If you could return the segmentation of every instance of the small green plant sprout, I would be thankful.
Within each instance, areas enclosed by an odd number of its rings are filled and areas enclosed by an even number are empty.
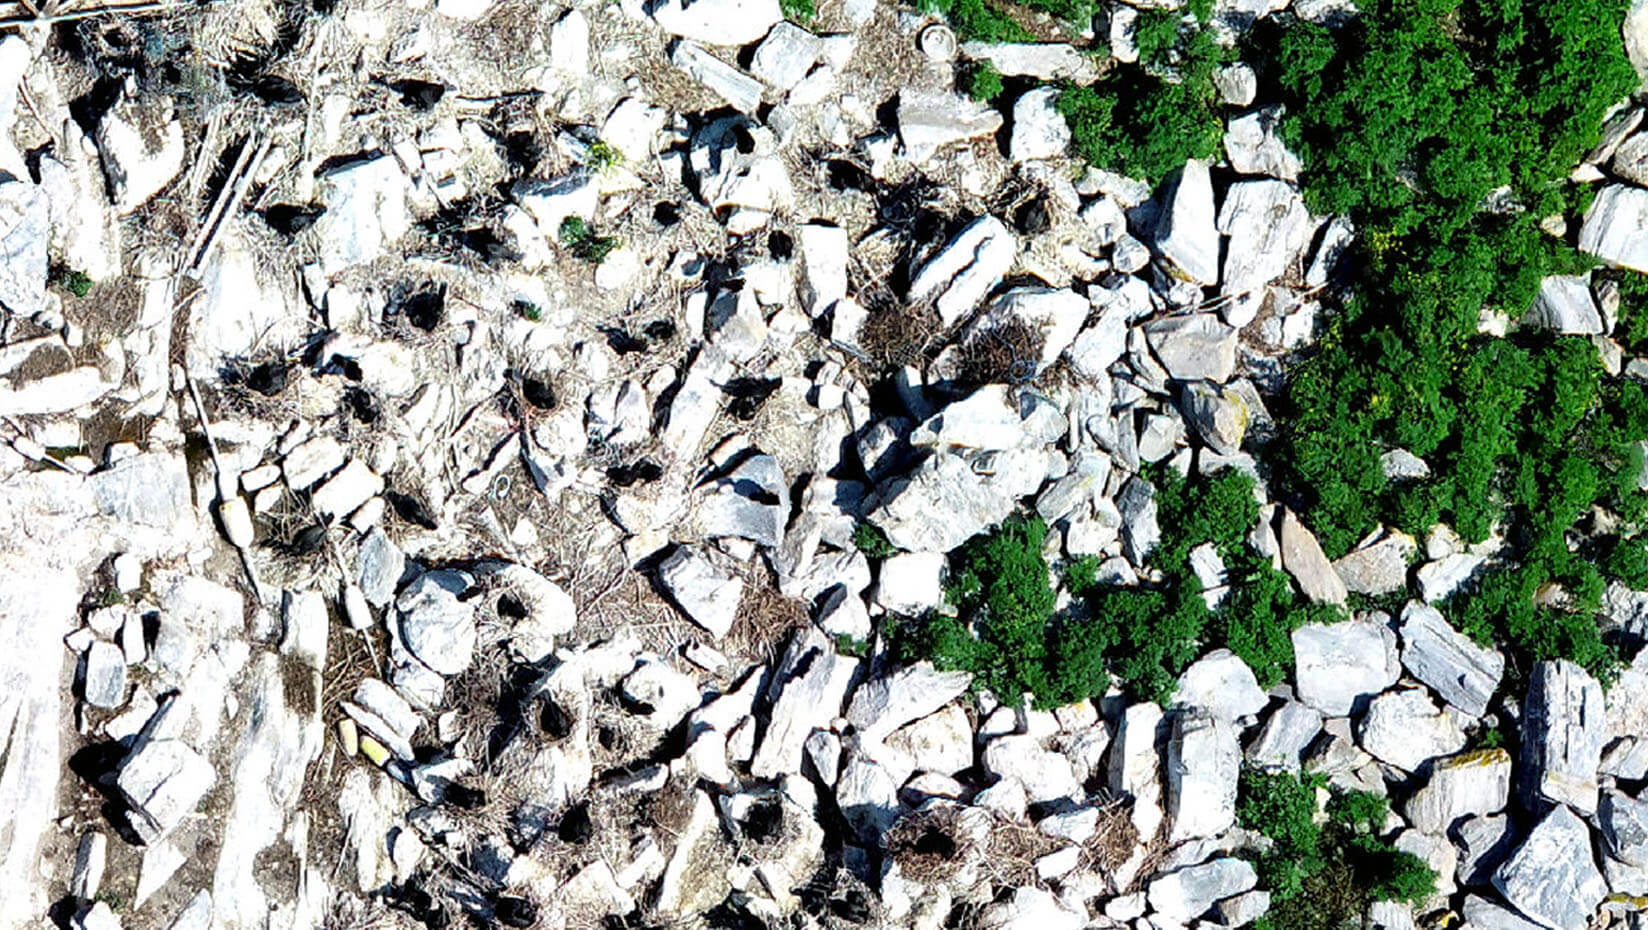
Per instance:
[[[603,140],[597,140],[589,146],[587,152],[588,164],[598,172],[604,175],[608,175],[623,165],[625,160],[621,151],[609,143]]]
[[[542,318],[542,310],[536,303],[523,299],[516,299],[512,305],[513,311],[519,316],[531,322],[539,322]]]
[[[848,634],[838,634],[835,639],[837,653],[842,655],[860,658],[867,656],[870,650],[870,640],[863,638],[855,637]]]
[[[967,92],[975,99],[982,102],[991,102],[1003,93],[1004,87],[1003,76],[993,63],[986,58],[972,64],[964,76]]]
[[[802,24],[812,23],[816,16],[816,6],[814,0],[780,0],[780,9],[786,19]]]
[[[867,557],[873,559],[886,559],[895,554],[897,550],[888,540],[883,532],[873,524],[862,522],[856,526],[853,537],[854,546]]]
[[[601,264],[619,245],[619,240],[615,237],[598,235],[583,218],[571,215],[562,221],[559,230],[559,238],[562,244],[568,248],[575,257],[591,264]]]
[[[78,270],[65,268],[58,268],[53,270],[52,281],[77,298],[85,298],[94,284],[93,279],[83,272]]]

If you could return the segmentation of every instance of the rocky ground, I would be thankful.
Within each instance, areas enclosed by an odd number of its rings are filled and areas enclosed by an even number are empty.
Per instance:
[[[1648,880],[1648,651],[1607,688],[1565,661],[1508,674],[1505,655],[1462,636],[1432,606],[1493,562],[1496,545],[1387,532],[1331,563],[1303,521],[1267,496],[1260,444],[1289,359],[1313,340],[1352,225],[1305,209],[1295,159],[1241,64],[1220,74],[1232,116],[1218,163],[1192,162],[1161,188],[1078,165],[1051,90],[1030,89],[998,110],[956,93],[957,61],[988,60],[1010,78],[1091,78],[1129,48],[1128,16],[1107,9],[1100,39],[1030,16],[1043,45],[964,45],[939,21],[889,1],[829,0],[798,25],[772,0],[580,4],[495,0],[248,1],[97,9],[85,3],[0,3],[0,865],[0,928],[756,927],[1211,928],[1249,925],[1270,902],[1250,861],[1263,840],[1235,823],[1242,769],[1304,770],[1393,801],[1383,833],[1438,873],[1431,900],[1370,908],[1370,927],[1639,927]],[[1290,681],[1267,692],[1229,650],[1211,651],[1185,670],[1169,707],[1110,694],[1048,712],[971,689],[968,674],[894,660],[887,620],[945,609],[946,554],[1021,510],[1044,518],[1053,563],[1095,556],[1102,579],[1136,585],[1161,529],[1145,467],[1253,473],[1265,502],[1250,542],[1319,604],[1373,595],[1396,607],[1296,630]],[[1578,242],[1603,262],[1648,271],[1648,132],[1626,108],[1582,172],[1599,187]],[[1520,325],[1592,335],[1615,377],[1648,373],[1610,341],[1619,299],[1599,278],[1552,277]],[[1614,624],[1648,636],[1648,595],[1616,584],[1606,598]],[[1302,19],[1353,16],[1349,3],[1297,2]],[[1389,474],[1423,474],[1424,461],[1392,449]],[[1196,564],[1212,596],[1225,581],[1217,555]],[[863,546],[863,525],[879,528],[893,554]],[[1515,757],[1484,734],[1515,732]]]

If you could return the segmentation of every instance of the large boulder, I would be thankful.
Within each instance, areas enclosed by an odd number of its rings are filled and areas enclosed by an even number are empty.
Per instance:
[[[1220,237],[1216,222],[1213,190],[1208,165],[1204,161],[1193,159],[1188,161],[1163,205],[1155,230],[1154,249],[1178,276],[1198,284],[1211,285],[1219,281]]]
[[[1431,766],[1426,784],[1411,795],[1405,809],[1407,819],[1417,829],[1432,833],[1442,833],[1458,820],[1475,815],[1490,814],[1504,809],[1508,799],[1512,768],[1511,758],[1504,749],[1485,749],[1436,760]]]
[[[1235,821],[1235,806],[1242,756],[1236,728],[1229,722],[1202,710],[1175,713],[1172,736],[1167,747],[1166,781],[1167,787],[1168,841],[1175,844],[1190,839],[1216,836],[1228,829]]]
[[[1577,664],[1563,660],[1536,663],[1532,671],[1523,705],[1522,738],[1517,787],[1521,801],[1528,809],[1539,810],[1551,804],[1565,804],[1584,814],[1594,813],[1597,805],[1597,774],[1607,730],[1601,686]]]
[[[1307,624],[1292,633],[1295,658],[1295,680],[1300,700],[1328,717],[1351,714],[1360,703],[1394,684],[1400,675],[1396,636],[1383,621],[1383,616],[1378,614],[1332,624]]]
[[[1603,187],[1597,194],[1585,216],[1579,239],[1579,248],[1608,263],[1648,274],[1648,189],[1615,184]]]
[[[1010,229],[994,216],[985,216],[974,221],[964,228],[938,253],[921,267],[911,282],[909,297],[912,301],[933,300],[943,325],[948,327],[970,313],[985,296],[1001,281],[1017,257],[1018,243]],[[900,103],[901,125],[906,109]]]
[[[1373,700],[1361,722],[1359,737],[1362,748],[1380,760],[1405,771],[1417,771],[1426,760],[1459,751],[1466,743],[1466,736],[1449,713],[1435,705],[1423,689],[1409,688],[1383,694]]]
[[[1150,906],[1169,919],[1180,924],[1188,924],[1205,913],[1218,902],[1253,889],[1257,883],[1257,876],[1251,864],[1241,859],[1226,857],[1181,869],[1153,880],[1148,884],[1147,895]]]
[[[1446,701],[1475,718],[1483,715],[1503,673],[1504,659],[1498,651],[1478,645],[1453,629],[1439,611],[1427,604],[1415,600],[1406,606],[1401,614],[1402,664],[1411,676],[1434,689]]]
[[[1537,824],[1511,858],[1501,865],[1493,877],[1494,885],[1519,912],[1539,925],[1556,930],[1583,930],[1607,893],[1607,886],[1596,865],[1589,830],[1584,822],[1569,808],[1558,805]]]

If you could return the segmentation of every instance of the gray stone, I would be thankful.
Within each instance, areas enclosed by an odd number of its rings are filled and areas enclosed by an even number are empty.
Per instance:
[[[788,514],[788,485],[776,459],[767,454],[757,454],[747,458],[709,486],[697,504],[697,525],[700,533],[708,538],[731,537],[746,539],[763,546],[777,547],[781,541]]]
[[[1257,75],[1253,68],[1247,64],[1238,62],[1221,68],[1214,72],[1213,79],[1223,101],[1230,106],[1249,106],[1257,95]]]
[[[381,528],[374,528],[363,541],[356,560],[356,564],[361,592],[372,606],[381,607],[393,600],[398,583],[405,570],[406,559],[403,553],[384,533]]]
[[[776,24],[757,48],[751,63],[752,73],[775,89],[786,92],[791,90],[800,82],[823,53],[824,40],[787,20]]]
[[[1405,771],[1417,771],[1426,760],[1459,751],[1466,742],[1465,734],[1448,714],[1433,703],[1423,689],[1408,688],[1384,694],[1372,700],[1359,728],[1359,741],[1363,749],[1380,760]]]
[[[1614,173],[1638,186],[1648,185],[1648,132],[1639,132],[1620,142],[1612,157],[1612,166]],[[1638,110],[1635,117],[1640,121],[1642,111]]]
[[[1085,915],[1066,906],[1050,892],[1037,887],[1018,887],[1009,900],[992,903],[980,911],[977,925],[980,930],[1079,930],[1085,925]]]
[[[1228,649],[1221,648],[1210,652],[1188,667],[1179,677],[1172,701],[1173,706],[1199,709],[1232,724],[1241,718],[1257,715],[1268,703],[1268,697],[1258,685],[1255,675],[1244,661]]]
[[[913,301],[932,299],[944,326],[952,325],[971,312],[986,295],[1001,281],[1016,259],[1018,251],[1017,240],[1007,226],[993,216],[985,216],[974,221],[962,230],[937,254],[923,265],[912,281],[908,298]]]
[[[1521,325],[1548,330],[1560,334],[1599,334],[1605,332],[1602,319],[1591,293],[1589,281],[1585,276],[1554,275],[1544,278],[1533,303],[1521,320]]]
[[[72,930],[122,930],[122,922],[105,901],[97,901],[75,915],[72,922]]]
[[[553,179],[529,177],[517,181],[511,188],[511,196],[531,218],[543,235],[552,240],[558,240],[559,230],[565,220],[572,217],[592,219],[599,204],[599,185],[595,177],[586,170],[577,170],[567,175]]]
[[[1390,594],[1403,590],[1407,587],[1408,564],[1416,550],[1415,542],[1405,534],[1393,531],[1377,541],[1357,549],[1333,562],[1334,571],[1344,583],[1348,592],[1378,596]]]
[[[1602,794],[1598,812],[1598,819],[1610,853],[1626,863],[1640,867],[1648,867],[1648,800],[1632,797],[1616,789],[1610,789]]]
[[[1497,650],[1480,646],[1453,629],[1438,610],[1422,602],[1412,601],[1405,606],[1401,616],[1402,662],[1408,673],[1437,692],[1440,697],[1470,716],[1479,717],[1483,715],[1503,673],[1505,659]]]
[[[21,317],[31,317],[43,308],[46,295],[48,268],[48,246],[50,231],[47,201],[38,188],[25,181],[0,182],[0,305]]]
[[[1068,759],[1058,753],[1043,748],[1035,737],[1028,734],[999,736],[986,744],[981,758],[986,772],[1001,779],[1012,779],[1022,785],[1030,802],[1035,803],[1082,797],[1082,787]]]
[[[1543,925],[1530,921],[1508,908],[1494,901],[1475,895],[1466,896],[1461,912],[1470,930],[1543,930]]]
[[[1523,707],[1521,753],[1518,762],[1518,792],[1524,806],[1538,811],[1550,803],[1565,804],[1584,814],[1594,813],[1597,802],[1597,773],[1607,733],[1603,697],[1599,684],[1579,666],[1565,660],[1538,662],[1531,672]]]
[[[216,774],[210,762],[179,739],[155,737],[146,733],[140,735],[131,752],[121,764],[114,782],[129,806],[128,822],[145,843],[152,846],[167,835],[189,815],[216,781]]]
[[[1154,836],[1162,818],[1162,756],[1157,746],[1164,717],[1161,708],[1152,701],[1128,706],[1118,721],[1116,734],[1110,745],[1110,753],[1107,768],[1107,786],[1111,792],[1133,799],[1132,820],[1141,836]]]
[[[1257,885],[1257,876],[1251,864],[1241,859],[1226,857],[1181,869],[1153,880],[1148,884],[1147,895],[1151,908],[1177,923],[1186,924],[1203,915],[1218,902],[1251,890]]]
[[[1210,382],[1198,381],[1186,384],[1180,393],[1179,408],[1195,433],[1207,446],[1220,455],[1233,455],[1238,452],[1251,419],[1251,414],[1247,402],[1236,392]]]
[[[1217,229],[1230,238],[1220,288],[1223,295],[1240,295],[1255,291],[1282,275],[1295,264],[1314,232],[1314,225],[1299,193],[1288,183],[1278,180],[1259,180],[1235,183],[1229,188],[1218,216]]]
[[[726,635],[736,618],[743,591],[743,581],[720,568],[706,555],[693,547],[681,546],[674,551],[658,565],[658,579],[674,603],[696,624],[718,639]]]
[[[952,775],[972,766],[974,762],[973,741],[973,730],[965,712],[956,703],[902,727],[889,735],[885,741],[889,747],[906,755],[917,770]]]
[[[648,6],[647,11],[658,25],[670,34],[716,46],[743,46],[759,40],[784,19],[778,0],[656,0]]]
[[[896,115],[899,135],[910,162],[919,166],[931,160],[939,150],[951,145],[992,135],[1002,127],[1003,119],[997,110],[981,102],[953,93],[906,90],[899,94]]]
[[[899,818],[898,784],[886,768],[863,756],[854,753],[842,767],[836,785],[836,801],[848,825],[860,840],[874,840],[883,836]]]
[[[1610,264],[1648,273],[1648,190],[1614,183],[1603,187],[1597,194],[1586,214],[1580,233],[1579,248]]]
[[[671,62],[680,69],[742,113],[751,114],[756,112],[762,102],[762,83],[714,55],[696,42],[683,39],[677,42],[671,54]],[[776,2],[776,0],[753,0],[761,3]]]
[[[894,546],[909,551],[947,552],[1010,515],[1016,507],[1016,498],[975,470],[965,457],[940,451],[930,456],[908,476],[892,480],[881,493],[882,504],[868,516],[870,521],[880,528]]]
[[[1089,83],[1098,76],[1098,70],[1091,57],[1067,43],[1000,43],[966,42],[959,47],[968,59],[989,61],[1002,75],[1034,77],[1045,81],[1072,80],[1081,83]]]
[[[1150,348],[1171,378],[1183,381],[1207,380],[1219,383],[1229,380],[1235,369],[1238,330],[1220,321],[1217,315],[1209,313],[1193,313],[1158,319],[1145,324],[1144,329]]]
[[[1496,748],[1469,752],[1436,760],[1429,768],[1428,781],[1410,796],[1403,813],[1415,828],[1432,833],[1442,833],[1461,818],[1494,813],[1503,810],[1508,800],[1512,768],[1511,758],[1505,750]]]
[[[1156,252],[1183,278],[1204,285],[1216,284],[1219,278],[1220,237],[1215,225],[1214,195],[1207,163],[1193,158],[1187,162],[1158,218],[1153,244]]]
[[[1422,903],[1432,905],[1441,903],[1457,889],[1454,878],[1457,864],[1457,851],[1449,840],[1442,835],[1410,828],[1401,831],[1392,844],[1399,851],[1408,853],[1418,858],[1433,870],[1437,876],[1434,893]]]
[[[979,340],[998,338],[1008,328],[1021,328],[1040,337],[1040,357],[1022,360],[1034,363],[1034,374],[1040,374],[1058,360],[1075,339],[1090,311],[1089,300],[1071,290],[1036,287],[1020,287],[1008,291],[992,302],[956,339],[956,345],[977,344]]]
[[[1234,929],[1246,926],[1268,913],[1271,902],[1271,892],[1262,889],[1247,892],[1222,900],[1214,908],[1220,926]]]
[[[1014,392],[1004,384],[982,386],[964,399],[950,404],[915,428],[909,436],[910,444],[917,447],[957,447],[981,450],[1003,450],[1041,447],[1058,440],[1067,431],[1068,419],[1059,407],[1047,400],[1026,392]]]
[[[1231,120],[1224,138],[1224,147],[1232,168],[1241,174],[1264,175],[1286,181],[1297,180],[1300,170],[1300,160],[1287,149],[1278,132],[1284,109],[1278,105],[1262,108]]]
[[[69,885],[71,895],[81,899],[95,899],[100,889],[107,858],[107,835],[94,831],[83,835],[77,847],[74,865]]]
[[[307,441],[292,449],[282,461],[282,471],[288,485],[294,490],[306,490],[336,470],[344,464],[344,454],[342,448],[332,436],[321,436]]]
[[[1167,748],[1166,781],[1167,793],[1168,841],[1173,844],[1196,838],[1217,836],[1234,824],[1235,805],[1242,758],[1237,732],[1232,723],[1202,711],[1175,713],[1173,720],[1173,732]]]
[[[798,634],[787,649],[772,686],[776,694],[766,731],[751,763],[751,772],[758,778],[770,778],[799,771],[805,738],[815,729],[825,727],[840,714],[843,701],[860,664],[859,660],[837,654],[832,643],[819,631],[809,629],[803,634]],[[896,798],[897,784],[891,788]]]
[[[1426,563],[1418,569],[1416,576],[1422,601],[1434,603],[1444,600],[1471,580],[1487,561],[1487,555],[1465,552],[1456,552]]]
[[[411,185],[394,157],[386,154],[377,154],[328,171],[318,179],[319,195],[326,208],[313,227],[323,269],[329,277],[355,266],[369,262],[384,254],[389,246],[410,230],[412,223],[409,200]]]
[[[847,294],[850,241],[846,230],[840,226],[812,223],[798,227],[798,245],[804,274],[801,294],[810,315],[816,317],[832,307]]]
[[[971,675],[965,672],[936,670],[930,663],[922,661],[872,679],[855,689],[846,717],[863,740],[878,743],[900,727],[937,711],[965,692],[971,682]]]
[[[1142,477],[1136,476],[1125,484],[1116,499],[1116,505],[1122,519],[1122,537],[1126,556],[1136,566],[1142,566],[1159,541],[1161,534],[1157,519],[1158,511],[1154,487]]]
[[[396,601],[401,636],[412,655],[433,671],[446,676],[461,674],[472,662],[477,636],[473,604],[458,600],[458,595],[468,587],[467,579],[457,572],[440,570],[425,573],[409,584]]]
[[[107,710],[115,710],[124,705],[126,697],[127,669],[124,652],[116,645],[100,641],[92,643],[85,656],[83,685],[85,701],[92,706]]]
[[[1494,885],[1520,913],[1540,925],[1557,930],[1583,930],[1607,893],[1605,882],[1595,863],[1589,830],[1584,823],[1569,807],[1558,805],[1537,824],[1514,854],[1495,872]]]
[[[323,519],[341,518],[349,515],[383,490],[385,481],[359,459],[351,459],[342,469],[313,492],[310,504]]]
[[[1071,132],[1056,104],[1061,90],[1057,87],[1039,87],[1020,96],[1013,106],[1013,123],[1009,150],[1012,161],[1020,162],[1057,157],[1064,154],[1071,140]]]
[[[171,98],[136,94],[134,86],[128,86],[114,105],[99,120],[95,133],[97,146],[114,206],[121,215],[130,214],[165,188],[181,171],[186,153],[184,128],[174,116]]]
[[[1321,730],[1322,716],[1318,711],[1300,702],[1290,701],[1285,703],[1268,717],[1259,733],[1246,749],[1249,764],[1261,768],[1278,768],[1292,772],[1298,771],[1305,751]]]
[[[941,553],[900,553],[882,561],[874,595],[874,602],[885,611],[904,616],[923,616],[928,610],[940,608],[944,597],[942,578],[947,558]]]
[[[1278,534],[1283,566],[1306,596],[1315,603],[1343,606],[1348,598],[1347,588],[1335,571],[1315,537],[1290,509],[1283,508]]]
[[[1458,884],[1467,887],[1483,887],[1491,884],[1493,873],[1515,849],[1515,838],[1508,815],[1496,814],[1469,818],[1458,822],[1450,832],[1459,850],[1459,857],[1456,864],[1456,879]]]

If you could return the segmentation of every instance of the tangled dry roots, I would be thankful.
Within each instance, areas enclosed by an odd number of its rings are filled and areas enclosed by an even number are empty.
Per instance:
[[[921,883],[944,882],[954,877],[979,850],[974,840],[963,827],[961,820],[966,809],[958,805],[934,805],[921,808],[900,819],[886,835],[886,854],[897,862],[904,878]]]
[[[959,380],[967,384],[1022,384],[1034,379],[1045,340],[1044,336],[1021,319],[1013,318],[976,334],[960,347]]]

